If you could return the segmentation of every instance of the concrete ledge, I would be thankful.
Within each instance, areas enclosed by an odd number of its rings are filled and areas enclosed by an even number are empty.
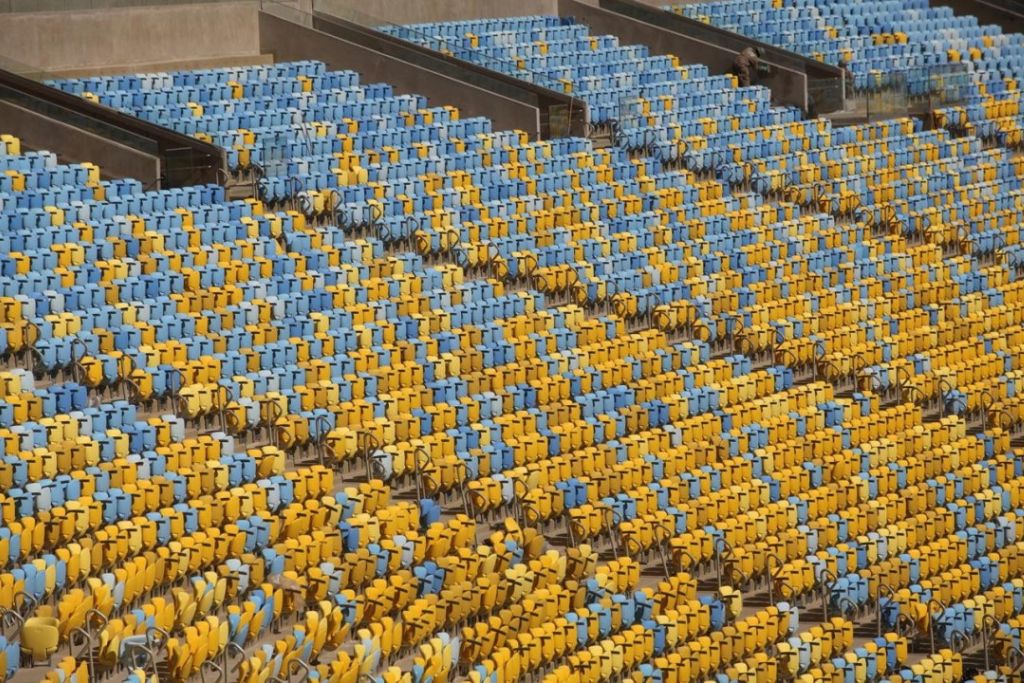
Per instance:
[[[57,12],[25,12],[0,15],[0,55],[45,72],[97,72],[117,64],[119,70],[136,70],[146,65],[171,64],[176,62],[218,60],[259,54],[258,4],[247,0],[237,1]]]
[[[557,0],[369,0],[317,0],[316,9],[363,25],[374,26],[384,23],[409,24],[479,18],[489,18],[541,14],[557,15]]]
[[[75,163],[90,162],[97,164],[105,178],[116,177],[130,177],[138,179],[146,185],[156,184],[160,174],[160,161],[158,157],[144,153],[78,127],[74,127],[12,103],[0,101],[0,121],[4,121],[4,129],[15,132],[27,148],[51,150],[58,153],[62,161]]]

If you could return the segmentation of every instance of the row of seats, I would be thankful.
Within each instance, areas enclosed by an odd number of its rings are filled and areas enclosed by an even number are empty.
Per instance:
[[[766,0],[719,0],[666,7],[670,11],[745,35],[830,63],[847,67],[858,90],[898,89],[914,96],[929,96],[937,105],[934,112],[937,124],[1012,148],[1019,148],[1024,140],[1024,120],[1021,115],[1019,82],[1024,71],[1024,37],[1017,33],[1005,33],[996,25],[981,25],[975,16],[954,14],[950,7],[933,5],[927,0],[890,0],[878,3],[853,3],[830,0],[788,0],[782,3]]]
[[[1013,78],[1020,61],[1020,39],[1016,34],[1003,34],[998,26],[982,25],[975,16],[957,14],[948,6],[932,6],[928,0],[890,0],[868,3],[827,0],[788,0],[781,2],[766,0],[716,0],[705,2],[667,6],[667,10],[832,64],[846,67],[853,79],[855,89],[863,91],[896,88],[913,96],[929,96],[955,100],[970,94],[975,85],[1000,84],[1007,78]]]
[[[681,159],[684,151],[736,144],[742,136],[799,125],[801,114],[796,108],[772,106],[769,90],[761,87],[738,87],[733,76],[710,76],[704,65],[681,65],[675,56],[652,56],[645,46],[621,46],[615,36],[591,35],[587,27],[568,18],[533,16],[380,27],[384,32],[528,81],[557,86],[586,102],[592,124],[614,125],[616,145],[629,149],[643,149],[661,159]]]
[[[516,257],[510,261],[514,249],[523,246],[531,246],[530,242],[519,240],[509,243],[506,248],[503,244],[497,254],[493,248],[482,249],[478,239],[484,235],[478,226],[472,226],[468,231],[464,228],[456,233],[464,233],[457,248],[459,257],[469,266],[492,265],[503,277],[522,277],[525,271],[544,269],[535,279],[543,290],[552,290],[556,293],[571,289],[584,303],[601,302],[618,294],[620,289],[628,291],[636,287],[637,279],[651,281],[654,274],[639,273],[631,278],[616,277],[617,282],[610,283],[594,280],[589,274],[584,281],[580,269],[567,270],[565,266],[538,266],[529,258]],[[453,228],[450,224],[453,217],[441,217],[436,228],[434,218],[429,226],[423,225],[420,218],[407,220],[400,216],[395,216],[396,220],[402,219],[404,225],[403,230],[414,231],[418,237],[425,232],[422,248],[429,252],[443,251],[452,247]],[[756,188],[764,185],[763,179],[769,179],[768,188],[784,187],[788,181],[778,174],[765,170],[750,173]],[[822,208],[831,209],[836,202],[843,208],[848,208],[858,201],[855,195],[844,194],[845,190],[840,190],[835,200],[829,199],[827,204],[822,197]],[[634,303],[629,296],[624,295],[620,302],[623,312],[629,313],[649,314],[653,307]],[[713,197],[725,197],[723,190],[711,185],[706,195],[703,189],[693,197],[701,198],[714,192]],[[805,186],[794,190],[794,198],[803,199],[810,191]],[[720,211],[715,204],[706,208],[702,207],[701,214]],[[553,253],[551,257],[544,256],[544,262],[551,263],[553,258],[562,258]],[[636,224],[636,220],[631,217],[624,217],[628,221],[625,225]],[[412,205],[402,211],[411,211],[416,215],[416,207]],[[744,198],[740,200],[745,203],[752,201],[757,202],[756,198]],[[532,232],[532,225],[528,224],[522,227]],[[783,179],[782,184],[777,186],[774,179]],[[383,227],[382,232],[390,232],[390,227]],[[682,233],[679,238],[689,238],[688,234]],[[616,222],[626,222],[616,216]],[[699,278],[703,273],[699,272],[695,275]],[[570,214],[568,218],[572,221],[574,217]],[[271,232],[275,231],[275,227],[271,227]],[[674,312],[669,308],[670,315]],[[643,216],[636,217],[642,220]],[[204,399],[206,403],[212,402]]]
[[[476,543],[471,520],[441,523],[429,503],[387,505],[378,495],[366,511],[351,503],[372,489],[335,494],[330,470],[314,468],[283,472],[284,458],[273,448],[236,455],[233,438],[224,434],[186,440],[181,423],[193,420],[188,391],[208,368],[184,365],[179,370],[182,414],[138,423],[133,403],[115,403],[87,409],[81,398],[102,385],[128,378],[92,375],[90,340],[85,350],[43,368],[82,364],[86,386],[58,384],[46,392],[71,390],[61,413],[33,414],[12,410],[8,477],[37,494],[21,497],[13,490],[6,522],[11,530],[9,607],[18,608],[20,595],[55,606],[34,609],[33,619],[45,620],[56,633],[53,648],[67,641],[76,628],[95,628],[97,661],[63,661],[56,671],[80,677],[83,663],[108,672],[134,647],[156,644],[172,680],[187,680],[232,644],[242,648],[258,639],[268,621],[302,613],[305,605],[321,605],[282,647],[259,651],[242,665],[255,678],[292,667],[291,661],[310,662],[325,643],[340,643],[370,611],[369,625],[400,614],[402,627],[361,639],[355,655],[320,671],[342,680],[353,671],[373,670],[383,654],[423,644],[422,675],[444,675],[458,660],[453,642],[435,634],[459,621],[460,610],[489,612],[506,599],[514,603],[521,594],[493,595],[498,603],[474,602],[479,581],[463,573],[463,593],[447,590],[449,570],[437,573],[439,559]],[[735,376],[735,385],[695,393],[695,412],[751,400],[792,382],[784,372],[752,374],[749,362],[739,356],[726,363],[708,363],[707,348],[699,344],[667,345],[659,333],[629,335],[612,319],[592,325],[572,310],[533,315],[558,330],[587,332],[594,348],[578,356],[587,366],[613,356],[595,346],[619,339],[620,353],[647,348],[673,354],[697,371],[700,383]],[[551,661],[520,644],[497,650],[473,671],[487,679],[515,678],[515,671]],[[566,641],[564,653],[589,652],[594,643],[608,650],[615,671],[629,670],[661,649],[625,649],[599,626],[594,640]],[[543,541],[533,530],[512,528],[493,542],[502,554],[521,546],[525,558],[540,557]],[[530,340],[534,323],[516,308],[491,332],[499,338]],[[12,397],[31,392],[33,376],[15,372],[5,379]],[[595,375],[586,380],[595,388],[627,386],[624,371],[609,367],[607,381]],[[159,361],[190,363],[170,337],[162,343]],[[126,367],[148,373],[154,363],[142,349],[115,357],[138,358]],[[640,613],[615,628],[629,628],[630,639],[651,628]],[[494,417],[521,413],[511,395],[496,403]],[[371,257],[380,246],[345,242],[337,248]],[[582,341],[575,332],[562,340],[553,334],[547,347],[571,349]],[[637,578],[625,578],[612,593],[644,602],[632,589]],[[549,396],[531,392],[530,405],[545,405],[568,396],[560,389]],[[141,290],[124,289],[115,298],[150,307]],[[352,358],[368,379],[380,362],[363,355]],[[566,624],[600,608],[593,597]],[[594,390],[586,393],[594,410],[609,400]],[[405,572],[408,590],[398,594],[393,572]],[[534,343],[506,359],[525,363]],[[407,600],[425,591],[445,601],[443,610],[434,599]],[[224,229],[210,235],[213,247],[230,238]],[[168,598],[153,596],[187,578]],[[219,209],[211,209],[199,225],[218,220]],[[48,339],[62,339],[62,329],[47,327]],[[252,216],[266,216],[258,204],[247,204]],[[456,379],[456,367],[438,374],[441,379]],[[33,629],[25,628],[26,646],[36,642]],[[441,292],[458,282],[441,276]],[[446,388],[442,382],[438,400],[451,401]],[[67,544],[65,552],[45,553],[57,544]],[[149,245],[143,253],[173,254]],[[407,259],[392,262],[404,274]],[[354,348],[375,340],[368,334]],[[717,616],[711,626],[726,626]],[[385,592],[375,599],[374,585]]]
[[[11,243],[0,270],[11,288],[2,321],[32,347],[38,376],[73,370],[75,380],[36,391],[30,374],[10,373],[3,417],[6,475],[16,487],[5,506],[8,603],[52,624],[59,644],[78,626],[95,629],[103,675],[140,645],[155,646],[172,680],[189,680],[227,651],[244,681],[305,672],[310,680],[351,680],[364,673],[385,680],[512,680],[544,670],[551,680],[702,679],[722,671],[729,680],[852,678],[955,679],[956,655],[942,652],[903,675],[906,643],[894,634],[853,649],[844,617],[800,631],[795,602],[825,588],[834,614],[879,604],[894,630],[908,620],[948,641],[984,596],[1014,613],[1019,463],[1005,430],[1022,417],[1006,402],[977,436],[957,416],[927,423],[920,406],[941,395],[957,414],[983,405],[981,384],[1014,377],[1018,286],[1012,262],[1020,165],[1011,155],[903,120],[840,129],[771,107],[765,89],[749,89],[548,17],[431,26],[458,55],[486,63],[492,54],[521,60],[529,71],[555,73],[601,117],[623,119],[617,146],[603,150],[576,138],[541,142],[358,79],[315,62],[62,82],[61,87],[228,147],[233,167],[263,166],[262,201],[230,202],[217,187],[151,192],[41,157],[47,178],[10,142],[0,164],[25,177],[1,191]],[[86,411],[90,397],[118,389],[142,407],[170,398],[175,414],[141,422],[123,402],[115,426]],[[315,445],[329,466],[365,459],[373,485],[339,488],[329,467],[286,467],[286,454]],[[740,618],[743,588],[764,578],[784,602]],[[663,587],[639,589],[639,558],[663,552],[670,572]],[[718,561],[728,580],[717,595],[697,595],[691,576]],[[549,552],[540,530],[565,523],[573,548]],[[209,438],[186,438],[184,429],[215,420],[222,430]],[[831,385],[859,373],[862,384],[846,398]],[[237,443],[269,429],[268,448],[238,448]],[[419,500],[390,499],[390,489],[414,483]],[[274,212],[267,205],[295,196],[298,211]],[[52,675],[79,675],[83,661],[71,659]],[[493,517],[505,520],[481,541],[477,529]],[[891,576],[902,590],[888,598],[878,586]],[[798,382],[794,372],[808,367],[823,381]],[[260,644],[276,624],[286,628],[276,644]],[[931,596],[944,597],[944,613],[929,617]],[[83,549],[72,557],[55,552],[61,542]],[[730,113],[720,124],[706,114],[710,106]],[[359,226],[371,226],[375,238],[352,239]],[[598,562],[605,543],[621,557]]]

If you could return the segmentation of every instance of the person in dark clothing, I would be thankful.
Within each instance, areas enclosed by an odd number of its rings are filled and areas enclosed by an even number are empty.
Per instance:
[[[759,48],[747,47],[742,50],[734,59],[732,67],[732,73],[738,77],[739,86],[745,87],[752,85],[759,72],[759,68],[761,59],[761,52]]]

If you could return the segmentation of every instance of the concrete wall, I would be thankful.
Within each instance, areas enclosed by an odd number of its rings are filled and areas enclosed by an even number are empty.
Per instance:
[[[0,0],[0,12],[68,11],[78,11],[94,9],[104,9],[140,6],[149,6],[179,4],[192,4],[209,2],[212,0]]]
[[[263,11],[259,16],[261,51],[273,55],[276,61],[320,59],[333,69],[350,69],[358,71],[365,82],[384,81],[390,83],[399,93],[414,93],[426,95],[431,106],[450,104],[458,107],[464,116],[485,116],[491,118],[496,130],[509,129],[525,130],[534,138],[539,132],[538,109],[406,62],[391,56],[327,34]]]
[[[0,15],[0,56],[49,72],[130,71],[176,64],[213,62],[225,58],[253,57],[259,54],[257,4],[250,1],[237,1],[90,10],[70,12],[27,12]]]
[[[696,4],[707,0],[638,0],[638,2],[655,7],[662,10],[666,5],[677,5]]]
[[[557,14],[557,0],[315,0],[315,9],[367,25],[378,25],[382,23],[408,24],[474,18],[483,18],[540,14]]]
[[[148,185],[156,182],[160,174],[160,163],[158,158],[130,148],[80,128],[73,127],[12,103],[0,101],[0,117],[4,130],[14,132],[27,148],[46,149],[59,153],[62,161],[73,162],[93,162],[99,166],[104,177],[133,177]]]

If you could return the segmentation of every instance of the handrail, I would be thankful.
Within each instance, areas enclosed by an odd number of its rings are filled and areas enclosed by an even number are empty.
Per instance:
[[[226,659],[232,652],[237,656],[244,657],[246,653],[243,647],[232,641],[229,641],[224,649]]]
[[[617,146],[621,138],[622,128],[620,121],[617,119],[611,119],[608,123],[612,145]]]
[[[230,386],[225,384],[221,381],[216,384],[217,389],[216,394],[216,406],[219,416],[222,433],[228,434],[228,429],[226,414],[226,409],[227,405],[235,401],[236,397],[234,391]]]
[[[732,572],[729,578],[731,582],[738,586],[746,586],[752,581],[752,576],[746,573],[737,565],[731,565]]]
[[[802,365],[798,355],[794,349],[790,348],[779,348],[777,345],[774,351],[775,362],[782,365],[792,368],[796,368]],[[817,368],[816,364],[813,360],[810,364],[812,373],[812,380],[817,381]]]
[[[182,413],[180,402],[181,391],[184,386],[184,376],[180,369],[171,365],[168,371],[171,376],[169,391],[171,402],[172,411],[176,418],[180,418]]]
[[[665,575],[667,579],[671,574],[667,557],[664,546],[665,542],[673,537],[675,532],[674,528],[670,526],[666,520],[660,519],[656,525],[656,530],[662,533],[664,538],[657,541],[656,545]]]
[[[774,552],[768,552],[766,555],[766,564],[768,571],[768,587],[769,603],[775,605],[774,594],[774,583],[779,574],[786,564],[784,559]],[[772,565],[773,559],[777,564],[773,571]]]
[[[423,479],[423,473],[421,455],[428,463],[432,462],[430,456],[422,446],[418,446],[413,450],[414,480],[414,484],[416,488],[417,500],[428,498],[426,484]]]
[[[691,566],[695,572],[699,568],[700,564],[699,560],[691,553],[688,550],[682,549],[675,551],[688,558],[691,562]]]
[[[977,243],[976,235],[964,224],[958,224],[956,227],[956,235],[959,249],[961,255],[969,255],[973,254]]]
[[[94,638],[87,630],[81,627],[74,627],[68,634],[68,639],[69,653],[77,660],[85,660],[89,676],[89,680],[95,680],[95,675]],[[83,638],[82,647],[77,655],[74,652],[74,638],[77,634]]]
[[[940,393],[940,403],[941,401],[940,414],[944,417],[946,414],[946,408],[947,394],[951,395],[958,388],[945,377],[940,377],[937,383]],[[966,410],[966,401],[964,401],[964,407]]]
[[[254,161],[250,161],[250,174],[252,178],[251,189],[252,196],[257,199],[263,201],[263,196],[262,187],[259,182],[266,177],[266,169],[259,163]]]
[[[837,598],[836,603],[838,608],[839,607],[841,611],[844,605],[849,605],[851,609],[848,611],[851,613],[855,613],[858,609],[858,605],[846,596],[841,595]]]
[[[246,443],[248,439],[248,426],[245,422],[245,419],[239,417],[237,412],[231,411],[227,411],[226,416],[227,434],[239,436],[243,443]]]
[[[379,233],[385,217],[384,209],[374,202],[368,205],[370,209],[370,220],[364,225],[364,230],[371,232],[371,234],[375,232]],[[375,234],[374,236],[379,238],[379,234]]]
[[[1011,665],[1011,674],[1017,674],[1024,666],[1024,652],[1016,646],[1011,645],[1008,650],[1006,658],[1007,663]],[[1016,664],[1011,663],[1011,654],[1016,661]]]
[[[301,213],[307,216],[315,216],[315,204],[313,199],[307,192],[301,191],[296,195],[296,202]]]
[[[928,600],[926,607],[929,619],[928,627],[930,639],[931,652],[935,652],[935,638],[934,619],[933,615],[937,613],[932,611],[933,605],[939,607],[937,614],[942,614],[949,608],[940,600],[933,597]]]
[[[357,432],[356,441],[357,458],[361,453],[365,463],[367,481],[373,481],[375,472],[373,470],[375,459],[373,455],[380,447],[380,441],[369,431],[362,430]],[[380,479],[385,478],[381,476]]]
[[[990,669],[990,636],[995,634],[1001,628],[1001,624],[992,614],[986,613],[982,617],[982,625],[981,632],[985,667],[986,671]]]
[[[21,593],[15,596],[15,598],[20,597],[21,599],[21,609],[25,610],[25,614],[35,611],[38,607],[40,603],[38,599],[23,590]]]
[[[665,331],[668,329],[671,323],[671,316],[663,304],[655,307],[652,313],[652,318],[655,328]]]
[[[574,548],[578,547],[581,542],[587,539],[586,530],[579,521],[572,518],[567,510],[564,514],[566,518],[566,526],[570,544]]]
[[[614,513],[612,508],[608,507],[603,509],[603,516],[602,523],[604,527],[608,529],[610,544],[615,557],[619,557],[618,544],[616,540],[617,528],[614,521]]]
[[[317,414],[314,418],[313,423],[317,431],[314,441],[314,447],[317,453],[318,462],[321,467],[325,466],[325,440],[331,426],[329,421],[325,415],[321,414]]]
[[[838,582],[838,578],[835,573],[834,573],[826,567],[823,567],[820,571],[824,577],[830,578],[831,580],[822,582],[822,605],[824,620],[828,622],[828,605],[830,594],[830,589]]]
[[[528,505],[524,502],[529,494],[530,490],[526,482],[518,477],[510,478],[513,497],[513,512],[519,519],[520,525],[527,526],[527,509],[535,510],[534,506]],[[540,515],[537,511],[536,518],[539,524],[540,519]]]
[[[0,607],[0,634],[5,634],[8,627],[12,626],[16,626],[20,627],[24,626],[25,621],[25,617],[16,611],[11,609]]]
[[[1004,409],[1000,408],[996,408],[991,413],[991,415],[1006,419],[1002,419],[999,424],[994,425],[1009,432],[1013,430],[1014,426],[1020,421],[1011,413]]]
[[[265,425],[267,434],[267,445],[278,447],[280,434],[277,431],[277,421],[285,415],[277,400],[271,400],[267,403],[269,415]],[[285,447],[281,450],[288,450]]]
[[[217,674],[215,679],[216,683],[226,683],[227,679],[227,674],[223,667],[215,662],[213,659],[205,659],[200,666],[200,683],[207,683],[206,675],[208,669],[212,669]]]
[[[894,233],[896,228],[901,227],[898,213],[893,206],[886,204],[881,207],[881,213],[880,217],[884,226],[889,229],[889,233]]]
[[[131,375],[137,368],[135,361],[131,356],[123,355],[119,361],[124,364],[126,372],[122,375],[120,363],[118,368],[119,376],[117,381],[119,384],[123,383],[122,390],[122,399],[132,404],[134,398],[141,403],[141,389],[137,382],[131,379]],[[134,396],[129,390],[134,389]]]
[[[286,186],[290,194],[291,203],[293,210],[300,211],[299,196],[304,189],[303,180],[296,175],[290,175],[285,180]],[[283,233],[280,237],[283,242],[284,238]],[[300,131],[303,129],[300,125]]]
[[[987,389],[982,389],[979,395],[979,404],[982,414],[983,425],[988,426],[987,418],[989,409],[998,402],[996,397]]]
[[[707,320],[697,315],[692,323],[689,330],[693,337],[699,341],[706,343],[710,343],[713,337],[713,333]],[[696,332],[699,330],[704,330],[703,334]]]
[[[321,220],[329,221],[337,216],[342,202],[342,197],[336,188],[332,188],[327,189],[323,194],[324,198],[324,208],[321,215]]]
[[[631,536],[624,539],[624,550],[625,556],[635,561],[643,550],[641,542],[636,538]]]
[[[301,681],[309,681],[312,677],[311,675],[312,671],[311,667],[301,659],[296,658],[291,660],[286,668],[285,673],[288,681],[290,681],[293,674],[298,672],[302,674]]]
[[[215,177],[218,185],[226,186],[230,180],[230,176],[228,172],[223,166],[219,168],[215,169]],[[147,191],[153,189],[153,184],[154,186],[156,181],[145,188]]]
[[[729,558],[734,554],[734,550],[730,543],[721,536],[716,536],[713,540],[713,548],[716,558],[716,563],[717,585],[719,592],[723,585],[722,579],[723,569],[722,565],[723,559],[723,549]]]
[[[455,484],[461,499],[464,514],[471,519],[473,519],[472,510],[467,492],[466,486],[465,465],[462,465],[463,469],[461,473],[462,474]]]
[[[524,261],[524,272],[518,277],[523,277],[528,280],[532,277],[537,268],[538,263],[538,259],[536,254],[532,252],[526,252],[522,257]]]
[[[815,364],[816,368],[815,373],[817,375],[822,375],[821,368],[832,370],[835,374],[836,379],[848,377],[850,373],[845,372],[840,365],[830,360],[826,359],[822,356],[815,359]]]
[[[754,355],[760,350],[756,342],[756,335],[752,333],[738,335],[734,333],[734,343],[737,351],[743,355],[750,357]],[[751,337],[755,337],[752,342]]]
[[[404,218],[402,222],[403,234],[402,241],[407,241],[414,238],[417,232],[422,231],[420,217],[414,213]],[[387,245],[392,241],[397,242],[400,240],[388,240],[389,234],[381,236],[383,240]]]
[[[488,500],[482,492],[477,490],[470,490],[468,494],[473,507],[473,514],[470,516],[478,523],[482,523],[486,521],[486,516],[488,505]]]
[[[895,368],[896,389],[898,394],[900,403],[906,403],[906,394],[909,387],[909,383],[914,377],[906,367],[898,364]]]
[[[158,666],[155,653],[147,644],[131,641],[122,643],[121,661],[127,660],[132,668],[141,668],[144,672],[147,667],[151,667],[154,680],[158,675]],[[144,661],[140,661],[139,657],[140,653],[144,657]]]
[[[85,623],[87,627],[91,627],[94,624],[98,624],[101,628],[106,626],[108,622],[108,617],[95,608],[91,608],[85,612]]]
[[[917,629],[916,623],[907,615],[900,613],[897,617],[897,632],[902,634],[904,633],[908,635],[914,633]],[[906,629],[905,631],[901,631],[900,627],[901,623]]]
[[[628,303],[629,301],[627,292],[619,292],[612,296],[611,301],[612,308],[616,316],[617,316],[624,320],[629,320],[631,316],[628,313]]]
[[[951,649],[957,653],[961,653],[969,646],[970,642],[966,633],[959,629],[955,629],[950,632],[948,641]],[[957,646],[958,642],[961,646]]]
[[[161,645],[166,645],[166,644],[170,638],[170,634],[162,628],[155,626],[150,626],[145,633],[147,641]]]
[[[45,370],[45,364],[41,353],[35,345],[39,341],[40,335],[40,331],[38,325],[28,320],[25,324],[28,339],[26,341],[24,349],[28,354],[31,361],[29,368],[35,377],[39,375]]]
[[[87,356],[89,351],[88,344],[77,335],[72,335],[70,339],[71,357],[70,365],[74,379],[80,386],[88,387],[87,380],[87,372],[81,360]],[[77,357],[75,352],[78,348],[82,349],[81,355]]]
[[[889,585],[880,583],[878,587],[879,594],[876,598],[877,624],[877,636],[882,637],[882,598],[881,593],[884,592],[891,602],[895,602],[896,598],[896,590]]]

